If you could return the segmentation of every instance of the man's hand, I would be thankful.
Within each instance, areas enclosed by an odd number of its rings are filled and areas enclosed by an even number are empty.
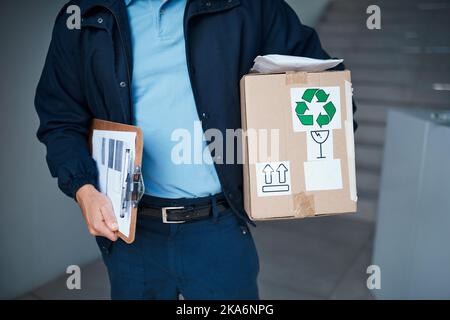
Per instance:
[[[111,202],[107,196],[97,191],[95,187],[91,185],[85,185],[78,190],[76,194],[76,199],[81,209],[90,233],[92,235],[105,237],[115,242],[118,238],[117,235],[118,227],[117,220],[116,220]]]

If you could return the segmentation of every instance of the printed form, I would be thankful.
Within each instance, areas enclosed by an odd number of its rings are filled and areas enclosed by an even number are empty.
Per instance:
[[[104,194],[111,200],[114,211],[119,227],[119,231],[128,238],[130,231],[132,205],[129,198],[132,175],[134,167],[135,150],[136,132],[129,132],[94,130],[93,134],[92,143],[93,148],[92,152],[93,158],[96,161],[99,175],[98,182],[100,191]]]

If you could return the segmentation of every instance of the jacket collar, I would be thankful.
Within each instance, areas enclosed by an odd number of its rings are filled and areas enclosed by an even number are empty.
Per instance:
[[[79,4],[81,11],[81,13],[83,16],[91,10],[96,7],[103,6],[101,7],[106,7],[112,10],[116,8],[115,3],[119,1],[116,0],[81,0]]]
[[[188,0],[189,8],[189,13],[192,15],[205,14],[219,12],[225,10],[230,9],[239,5],[240,5],[240,0]]]
[[[192,7],[192,13],[195,14],[209,13],[216,12],[229,9],[236,6],[240,5],[240,0],[187,0],[189,5]],[[80,0],[80,6],[82,15],[84,15],[89,11],[94,8],[98,6],[106,7],[113,11],[117,13],[119,10],[119,1],[127,5],[133,0]]]

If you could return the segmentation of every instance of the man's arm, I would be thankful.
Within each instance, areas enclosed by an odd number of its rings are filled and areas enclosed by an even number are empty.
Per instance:
[[[52,176],[58,178],[58,184],[61,190],[68,196],[76,199],[81,208],[89,230],[92,235],[107,237],[111,240],[116,240],[117,225],[111,204],[108,198],[96,190],[97,180],[97,171],[95,162],[90,155],[87,142],[92,115],[88,109],[84,96],[81,81],[79,75],[79,54],[76,39],[78,30],[68,30],[65,21],[64,8],[59,14],[55,24],[51,42],[43,71],[37,89],[35,99],[35,105],[40,121],[37,137],[47,147],[47,154],[46,159]]]
[[[74,40],[77,30],[69,30],[66,26],[64,20],[65,16],[62,9],[56,21],[44,68],[36,91],[35,106],[40,120],[40,124],[37,134],[38,139],[45,144],[47,151],[46,159],[52,176],[58,178],[58,185],[63,192],[70,197],[74,198],[79,188],[86,184],[97,185],[97,171],[95,163],[89,154],[87,140],[89,127],[92,116],[87,107],[79,77],[78,55]]]
[[[329,55],[322,47],[319,37],[314,29],[304,25],[300,21],[297,15],[291,7],[283,0],[265,0],[263,7],[264,22],[263,35],[263,43],[261,55],[274,54],[278,54],[309,57],[319,59],[330,59]],[[330,70],[344,70],[345,67],[343,63]],[[356,106],[353,101],[353,112],[356,113]],[[356,131],[357,125],[354,121],[354,128]]]

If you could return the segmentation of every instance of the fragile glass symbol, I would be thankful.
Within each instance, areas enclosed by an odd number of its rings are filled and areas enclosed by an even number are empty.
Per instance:
[[[289,184],[287,184],[287,179],[288,169],[284,164],[280,164],[275,171],[269,163],[264,167],[263,172],[265,181],[265,185],[262,188],[263,193],[289,192],[290,188]],[[278,181],[276,182],[272,179],[275,172],[279,173],[274,176],[278,177]]]
[[[330,132],[329,130],[319,130],[317,131],[311,131],[311,135],[313,139],[320,147],[320,156],[316,158],[319,159],[325,159],[327,158],[323,156],[323,149],[322,147],[324,143],[328,140]]]

